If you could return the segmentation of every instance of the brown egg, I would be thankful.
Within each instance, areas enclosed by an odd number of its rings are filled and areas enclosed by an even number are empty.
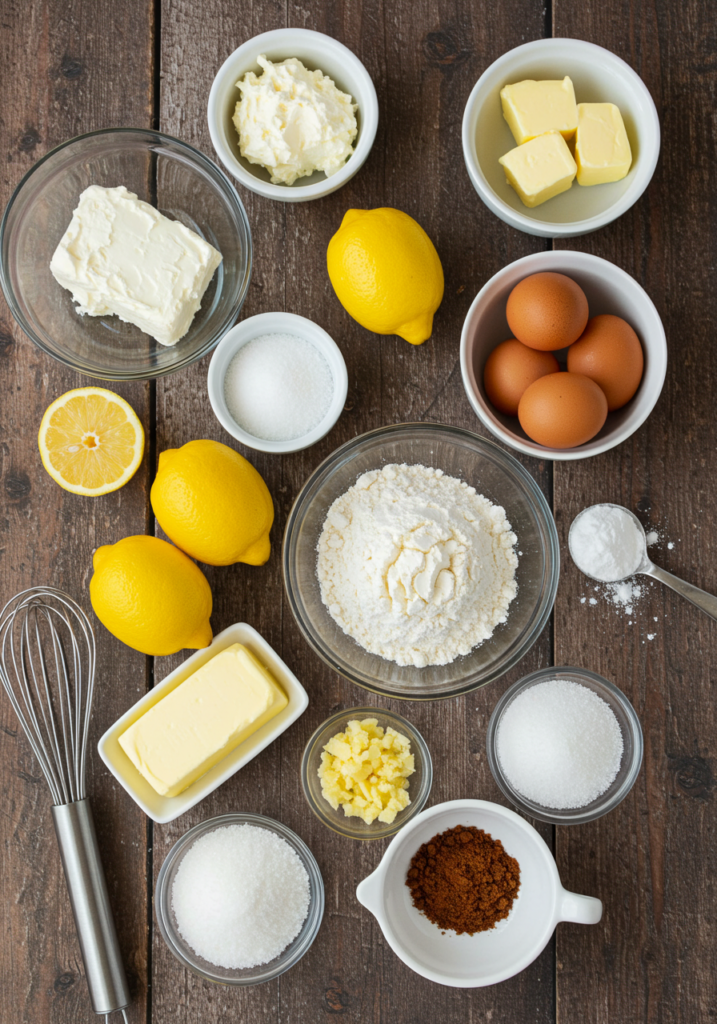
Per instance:
[[[541,272],[525,278],[514,287],[508,298],[506,312],[509,327],[517,339],[529,347],[543,351],[555,351],[573,344],[582,334],[587,323],[589,314],[587,298],[578,284],[568,276],[553,272]]]
[[[599,432],[607,417],[607,400],[601,388],[585,375],[568,372],[560,372],[540,378],[528,387],[520,400],[518,414],[521,427],[531,439],[546,447],[561,449],[576,447],[587,442]]]
[[[524,345],[516,339],[509,339],[496,347],[489,356],[484,369],[484,386],[489,400],[498,411],[513,416],[517,415],[519,401],[528,386],[541,377],[558,371],[559,367],[556,358],[549,352],[539,352]]]
[[[583,334],[568,350],[567,359],[568,371],[586,375],[598,384],[606,395],[609,411],[617,410],[626,404],[633,396],[638,388],[643,375],[644,363],[643,351],[637,334],[626,321],[615,315],[603,314],[590,319]]]

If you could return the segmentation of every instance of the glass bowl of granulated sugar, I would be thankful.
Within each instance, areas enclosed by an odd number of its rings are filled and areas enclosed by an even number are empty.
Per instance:
[[[384,427],[356,438],[336,450],[307,480],[294,503],[287,522],[282,553],[284,580],[290,607],[307,642],[330,667],[358,685],[382,695],[412,700],[449,698],[479,688],[504,674],[524,656],[544,629],[554,603],[559,574],[559,544],[554,520],[544,495],[531,475],[514,458],[491,441],[463,429],[421,422]]]
[[[294,966],[310,948],[320,929],[325,903],[323,879],[313,854],[299,836],[279,821],[260,815],[236,812],[211,818],[194,826],[177,841],[168,854],[158,876],[154,904],[160,931],[169,949],[183,967],[188,968],[207,981],[230,986],[249,986],[273,980]]]

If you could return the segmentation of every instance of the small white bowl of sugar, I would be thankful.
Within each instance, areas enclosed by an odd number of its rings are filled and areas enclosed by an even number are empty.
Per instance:
[[[307,318],[284,312],[271,312],[250,317],[228,331],[215,350],[208,370],[208,392],[213,411],[226,431],[239,441],[253,449],[273,453],[290,453],[308,448],[324,437],[335,424],[344,408],[348,386],[348,373],[341,351],[327,332]]]

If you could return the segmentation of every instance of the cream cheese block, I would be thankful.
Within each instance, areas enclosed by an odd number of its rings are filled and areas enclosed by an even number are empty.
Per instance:
[[[213,275],[222,260],[221,254],[196,233],[175,220],[171,220],[123,186],[107,188],[92,184],[82,193],[69,225],[52,256],[50,270],[60,285],[71,292],[79,313],[93,316],[116,315],[122,320],[134,324],[164,346],[174,345],[187,333]]]
[[[246,647],[237,643],[217,654],[137,720],[119,738],[119,743],[134,765],[161,796],[172,797],[182,792],[252,734],[286,707],[288,699],[270,673]]]

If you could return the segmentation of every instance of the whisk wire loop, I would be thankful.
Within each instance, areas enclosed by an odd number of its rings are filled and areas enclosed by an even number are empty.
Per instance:
[[[50,788],[53,803],[57,805],[84,799],[86,754],[96,661],[94,634],[85,613],[69,596],[54,588],[36,587],[23,592],[7,603],[0,613],[0,677]]]

